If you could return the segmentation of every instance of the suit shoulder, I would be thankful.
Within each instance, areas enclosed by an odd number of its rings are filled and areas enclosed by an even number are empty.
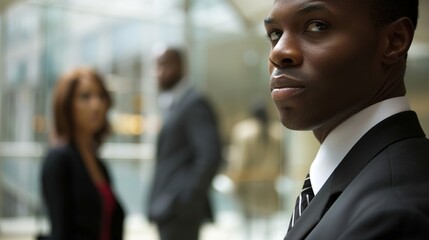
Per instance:
[[[202,92],[197,89],[193,87],[192,86],[185,94],[185,98],[187,98],[189,103],[193,103],[201,101],[207,101],[205,96],[204,96]]]
[[[192,109],[196,107],[202,107],[208,109],[212,109],[213,106],[212,105],[209,99],[203,93],[198,90],[194,88],[191,88],[186,94],[184,103],[185,109],[191,110]]]
[[[73,149],[70,145],[61,145],[63,146],[58,146],[50,148],[45,155],[43,163],[43,170],[46,171],[52,171],[50,170],[56,171],[61,169],[62,168],[66,168],[70,160]]]
[[[429,185],[429,140],[422,137],[416,138],[411,138],[400,141],[388,146],[387,150],[387,154],[390,161],[393,179],[398,179],[398,181],[403,181],[407,179],[419,179],[419,181],[425,180]]]
[[[213,104],[209,98],[209,97],[205,95],[201,92],[197,91],[195,97],[194,101],[198,104],[204,105],[206,108],[213,109]]]

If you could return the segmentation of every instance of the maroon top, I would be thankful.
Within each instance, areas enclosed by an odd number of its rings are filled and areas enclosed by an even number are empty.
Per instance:
[[[100,240],[110,240],[110,235],[111,223],[112,215],[114,210],[115,204],[115,199],[108,183],[107,182],[103,182],[98,184],[98,189],[101,195],[103,203],[102,216],[101,223]]]

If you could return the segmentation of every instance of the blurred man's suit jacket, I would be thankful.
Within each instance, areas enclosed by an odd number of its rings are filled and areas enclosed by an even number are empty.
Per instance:
[[[221,159],[221,142],[214,112],[206,99],[197,91],[193,88],[189,88],[178,101],[172,105],[159,135],[156,153],[156,161],[155,174],[149,201],[149,220],[159,223],[173,219],[198,220],[212,219],[213,215],[209,200],[208,193],[213,178],[217,172]]]

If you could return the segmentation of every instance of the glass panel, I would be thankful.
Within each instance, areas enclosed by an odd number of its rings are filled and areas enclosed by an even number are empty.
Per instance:
[[[35,213],[39,206],[39,181],[35,181],[35,179],[39,179],[40,164],[35,159],[27,158],[19,159],[21,158],[1,158],[0,173],[2,185],[2,194],[1,192],[3,206],[1,211],[2,217],[9,218],[7,217],[26,216],[34,216]]]

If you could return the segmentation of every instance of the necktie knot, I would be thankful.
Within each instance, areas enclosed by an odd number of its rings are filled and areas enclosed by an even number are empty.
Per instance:
[[[310,178],[309,174],[308,173],[304,181],[303,187],[300,194],[297,198],[294,211],[293,211],[291,219],[289,226],[288,231],[294,226],[297,220],[302,214],[305,209],[309,204],[310,202],[314,197],[314,193],[312,189]]]

